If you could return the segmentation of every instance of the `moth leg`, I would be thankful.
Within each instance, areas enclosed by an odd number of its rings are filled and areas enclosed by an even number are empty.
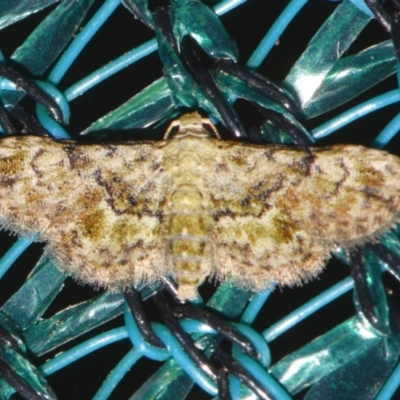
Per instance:
[[[351,273],[353,277],[354,281],[355,289],[356,293],[357,293],[362,312],[368,321],[376,330],[380,332],[384,335],[388,335],[387,330],[380,324],[378,319],[374,308],[375,304],[367,284],[367,277],[365,269],[362,258],[362,252],[361,248],[356,248],[350,249],[349,253],[351,264]]]
[[[266,400],[272,400],[274,399],[256,379],[239,363],[232,358],[229,354],[225,352],[218,348],[216,352],[216,357],[219,361],[224,369],[229,373],[235,376],[244,384],[257,395],[259,399]],[[227,385],[225,380],[227,374],[224,372],[222,372],[222,379],[225,379],[221,384],[223,387]],[[224,390],[226,396],[225,398],[230,400],[230,393],[228,398],[226,391]]]
[[[145,313],[143,309],[136,290],[132,289],[132,290],[123,294],[133,317],[141,334],[146,341],[155,347],[161,348],[165,348],[163,342],[157,337],[153,331]]]
[[[36,84],[32,82],[24,75],[16,70],[12,67],[0,64],[0,76],[2,76],[13,82],[18,87],[16,88],[23,91],[34,100],[43,105],[48,112],[56,121],[61,122],[63,121],[63,116],[60,108],[53,98],[44,91]],[[41,134],[41,135],[48,133],[40,124],[34,116],[30,115],[17,105],[10,112],[31,132]],[[6,134],[15,134],[17,131],[8,118],[3,104],[1,104],[0,117],[0,124]]]

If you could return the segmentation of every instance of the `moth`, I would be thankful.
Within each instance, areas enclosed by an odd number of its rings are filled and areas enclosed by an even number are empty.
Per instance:
[[[171,274],[179,285],[178,294],[181,299],[193,299],[197,294],[197,288],[207,276],[222,280],[228,278],[238,285],[256,291],[272,286],[300,284],[319,274],[332,250],[339,246],[349,248],[375,239],[399,219],[400,197],[400,159],[385,152],[357,146],[343,145],[320,148],[297,148],[278,145],[263,145],[220,140],[206,129],[196,113],[181,118],[179,132],[161,141],[148,141],[112,144],[89,144],[32,136],[6,137],[0,141],[0,215],[2,227],[20,235],[40,233],[39,240],[46,243],[45,252],[61,270],[82,282],[105,287],[113,291],[124,290],[141,283],[151,283]]]

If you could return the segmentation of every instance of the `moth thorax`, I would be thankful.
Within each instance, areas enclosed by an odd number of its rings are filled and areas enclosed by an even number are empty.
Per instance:
[[[172,210],[180,212],[189,212],[193,210],[201,210],[203,205],[203,196],[200,190],[196,185],[186,184],[182,184],[177,187],[172,194],[170,200],[171,201],[170,205]]]

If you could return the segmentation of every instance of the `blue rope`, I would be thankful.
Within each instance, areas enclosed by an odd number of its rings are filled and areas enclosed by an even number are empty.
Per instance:
[[[376,398],[376,400],[390,400],[400,385],[400,364],[398,364],[394,370],[390,377],[381,389],[378,394]]]
[[[293,327],[310,315],[314,313],[321,308],[347,292],[353,288],[354,284],[352,277],[348,277],[323,292],[311,300],[295,310],[270,327],[262,333],[266,341],[270,342],[282,334],[289,329]]]
[[[259,312],[269,297],[272,292],[272,290],[268,290],[268,291],[256,293],[253,297],[244,311],[241,318],[241,322],[249,324],[253,323]]]
[[[73,100],[106,79],[139,60],[156,51],[158,47],[156,39],[153,39],[145,43],[117,58],[87,76],[70,87],[65,92],[65,96],[69,102]]]
[[[20,255],[26,250],[28,246],[34,242],[38,235],[32,235],[30,236],[26,236],[19,238],[16,242],[7,252],[0,260],[0,280],[3,276],[13,264]]]
[[[253,359],[245,354],[235,345],[233,345],[233,354],[235,358],[257,381],[261,383],[269,394],[274,398],[281,400],[288,400],[293,399],[276,379],[271,376],[262,366]]]
[[[358,105],[350,109],[336,117],[322,124],[318,127],[312,130],[312,133],[315,139],[320,139],[325,137],[337,130],[370,113],[400,101],[400,90],[396,89],[384,94],[377,96]]]
[[[120,0],[106,0],[105,2],[77,36],[56,64],[48,77],[48,81],[57,84],[59,83],[73,62],[87,44],[120,4]]]
[[[43,364],[40,369],[46,377],[47,376],[52,374],[96,350],[108,345],[129,337],[126,327],[119,327],[103,333],[92,338],[80,344],[69,350],[57,355],[52,359]]]
[[[100,388],[93,398],[93,400],[105,400],[109,398],[115,388],[121,380],[131,368],[142,356],[141,352],[136,349],[137,348],[132,348],[121,360],[113,370],[107,377]]]
[[[292,0],[285,9],[280,15],[272,26],[267,33],[249,59],[246,64],[250,69],[257,69],[261,64],[289,24],[297,14],[307,2],[309,0]]]

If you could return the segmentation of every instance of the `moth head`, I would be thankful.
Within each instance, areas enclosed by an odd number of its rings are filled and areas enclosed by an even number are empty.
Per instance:
[[[196,112],[185,114],[178,119],[173,121],[169,126],[164,136],[164,140],[170,139],[172,136],[177,139],[182,138],[187,136],[204,137],[215,137],[218,139],[220,139],[219,133],[214,125],[208,118],[204,118]]]

